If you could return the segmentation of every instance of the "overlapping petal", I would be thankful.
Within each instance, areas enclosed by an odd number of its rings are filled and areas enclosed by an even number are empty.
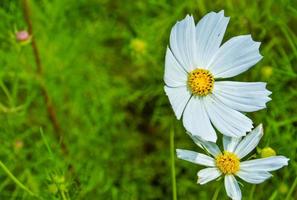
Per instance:
[[[247,171],[273,171],[281,168],[284,166],[288,165],[288,163],[289,159],[283,156],[270,156],[272,157],[257,159],[246,161],[241,162],[240,167],[242,170]]]
[[[224,17],[224,11],[220,11],[219,13],[211,12],[204,16],[198,23],[196,27],[196,39],[197,55],[197,59],[198,63],[197,67],[202,68],[208,68],[209,63],[215,52],[217,52],[220,46],[225,32],[230,18],[228,17]]]
[[[178,120],[179,119],[180,119],[185,108],[191,96],[191,95],[186,86],[174,88],[165,86],[164,89],[169,99],[171,105]]]
[[[209,95],[204,98],[205,100],[205,107],[210,118],[215,127],[223,134],[227,136],[234,137],[239,137],[243,136],[247,133],[246,132],[250,131],[253,126],[251,120],[247,117],[241,113],[235,110],[228,107],[220,101],[214,96],[213,95]]]
[[[258,184],[263,182],[273,176],[269,172],[263,171],[248,171],[240,170],[236,175],[245,181],[249,183],[256,184]]]
[[[211,70],[215,78],[227,78],[235,76],[247,70],[258,62],[262,57],[259,52],[260,42],[254,42],[250,35],[242,35],[238,36],[232,38],[222,45],[220,48],[212,58],[211,62],[209,65],[209,70]]]
[[[223,144],[224,150],[230,152],[234,152],[235,149],[241,140],[241,137],[236,138],[234,137],[229,137],[224,135],[223,138]]]
[[[208,156],[204,154],[199,153],[192,151],[180,149],[176,149],[177,157],[184,160],[197,164],[205,166],[213,167],[215,166],[215,162],[213,158]]]
[[[201,184],[202,185],[207,183],[213,180],[218,178],[222,173],[216,168],[207,168],[200,170],[197,174],[198,178],[197,183]]]
[[[242,158],[251,152],[257,146],[261,139],[263,135],[263,127],[261,123],[259,126],[258,126],[252,131],[248,134],[246,136],[243,140],[239,143],[234,152],[240,159]]]
[[[170,48],[173,54],[182,67],[188,72],[193,70],[197,64],[197,55],[196,50],[197,52],[196,42],[195,35],[196,37],[195,28],[195,24],[194,20],[192,16],[187,15],[186,18],[181,21],[176,23],[174,27],[172,28],[170,36]]]
[[[247,112],[251,112],[259,110],[266,108],[266,103],[271,100],[268,96],[272,93],[266,89],[266,83],[258,82],[250,82],[252,83],[246,82],[224,81],[216,81],[213,92],[214,96],[222,102],[229,107],[238,111]]]
[[[165,65],[164,80],[167,86],[172,87],[177,87],[186,86],[187,82],[187,73],[183,68],[178,62],[174,56],[169,48],[167,48],[165,61]]]
[[[183,115],[183,123],[185,127],[188,131],[194,135],[196,135],[204,139],[204,140],[211,141],[215,142],[217,138],[216,133],[210,122],[209,118],[205,109],[205,104],[204,106],[203,98],[193,96],[190,100],[185,109]]]
[[[226,191],[228,196],[233,200],[241,200],[241,191],[237,182],[237,181],[233,175],[226,175],[224,180],[225,186]]]
[[[189,132],[187,132],[188,134],[197,145],[205,150],[213,156],[215,157],[221,153],[221,152],[217,144],[216,143],[203,140],[201,137],[193,135]]]

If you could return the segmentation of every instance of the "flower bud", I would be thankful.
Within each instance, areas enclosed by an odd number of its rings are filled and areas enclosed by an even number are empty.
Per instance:
[[[136,53],[140,54],[144,54],[146,52],[147,44],[146,42],[140,39],[136,38],[134,40],[133,38],[130,42],[130,48]]]
[[[48,187],[48,191],[51,193],[56,194],[58,191],[58,186],[57,188],[56,184],[49,184]]]
[[[26,44],[30,42],[31,40],[31,35],[25,30],[20,31],[16,32],[16,39],[19,43],[24,44]]]
[[[270,147],[266,147],[262,149],[260,154],[262,158],[271,157],[271,156],[275,156],[276,154],[275,150]]]
[[[273,73],[273,68],[270,66],[264,66],[261,70],[262,75],[265,79],[269,79]]]
[[[53,181],[58,184],[63,184],[65,181],[65,177],[61,175],[62,176],[56,175],[54,176],[53,177]]]
[[[278,189],[281,194],[287,194],[288,190],[289,190],[288,186],[284,183],[281,183]]]

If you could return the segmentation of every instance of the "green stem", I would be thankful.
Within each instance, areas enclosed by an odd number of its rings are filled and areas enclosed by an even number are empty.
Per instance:
[[[287,195],[285,200],[289,200],[293,192],[297,185],[297,177],[296,177]]]
[[[17,185],[24,190],[30,194],[30,195],[35,196],[36,196],[35,194],[20,182],[10,171],[4,164],[1,160],[0,162],[0,166],[4,171],[15,183]]]
[[[64,191],[61,191],[62,199],[64,200],[68,200],[68,198],[66,198]]]
[[[273,200],[277,197],[278,193],[277,191],[274,191],[270,198],[269,199],[269,200]]]
[[[13,99],[9,91],[5,85],[2,81],[1,79],[0,82],[0,86],[6,96],[7,96],[10,106],[14,106],[12,105],[11,104],[13,100]]]
[[[174,140],[174,129],[175,128],[171,127],[170,134],[170,149],[171,163],[171,167],[172,183],[172,192],[173,200],[177,200],[176,182],[175,169],[175,157]]]
[[[221,186],[217,187],[217,188],[212,198],[212,200],[217,200],[219,193],[221,189]]]
[[[253,200],[253,195],[255,191],[256,185],[253,185],[249,196],[249,200]]]
[[[33,51],[33,55],[35,60],[36,66],[37,67],[36,72],[37,77],[39,78],[40,84],[41,95],[43,96],[47,111],[48,117],[55,131],[55,135],[56,139],[60,142],[61,146],[61,149],[64,155],[68,155],[68,150],[63,140],[60,139],[63,138],[63,137],[60,124],[57,117],[56,113],[56,109],[53,104],[46,86],[43,81],[43,67],[38,46],[34,36],[33,28],[33,24],[31,19],[30,0],[22,0],[23,12],[25,21],[28,27],[28,31],[31,36],[32,36],[31,41],[31,46]]]

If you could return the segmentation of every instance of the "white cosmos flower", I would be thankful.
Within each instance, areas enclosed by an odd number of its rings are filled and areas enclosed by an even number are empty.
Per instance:
[[[273,175],[268,172],[276,170],[288,164],[289,159],[283,156],[273,156],[266,158],[257,159],[245,161],[239,161],[244,157],[250,153],[258,144],[263,134],[263,129],[261,123],[260,125],[244,137],[243,139],[239,138],[233,138],[226,136],[223,137],[223,142],[224,150],[222,153],[219,148],[215,143],[206,141],[196,136],[189,134],[197,145],[206,150],[211,156],[187,150],[178,149],[176,150],[178,158],[194,163],[205,166],[207,166],[207,168],[200,170],[197,175],[199,184],[205,184],[222,176],[224,176],[224,182],[227,195],[234,200],[240,200],[242,195],[235,176],[237,176],[248,183],[257,184],[261,183]]]
[[[260,42],[254,42],[250,35],[243,35],[234,37],[221,45],[222,40],[230,17],[224,17],[224,10],[218,13],[212,12],[203,17],[196,26],[193,17],[188,15],[186,18],[179,22],[172,28],[170,38],[170,47],[167,48],[165,66],[164,80],[166,85],[165,90],[177,118],[180,119],[183,114],[183,126],[193,134],[199,136],[205,140],[215,142],[217,138],[216,133],[212,124],[223,134],[232,137],[239,137],[243,136],[253,128],[252,121],[240,112],[250,112],[259,110],[266,107],[266,102],[271,100],[268,96],[272,93],[266,89],[266,83],[260,82],[247,83],[249,82],[221,81],[217,79],[233,77],[247,70],[258,62],[262,57],[259,52]]]

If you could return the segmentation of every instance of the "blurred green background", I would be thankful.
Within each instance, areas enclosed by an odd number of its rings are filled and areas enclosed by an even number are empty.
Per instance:
[[[200,151],[185,133],[180,121],[176,120],[163,89],[164,58],[171,27],[189,13],[193,14],[197,22],[202,16],[211,11],[225,10],[225,14],[231,18],[224,40],[236,35],[251,33],[254,39],[262,42],[261,52],[264,57],[261,62],[247,72],[235,79],[243,81],[267,81],[269,90],[273,92],[267,109],[247,115],[253,119],[256,125],[263,122],[266,133],[258,148],[271,147],[278,153],[290,158],[289,166],[275,172],[273,178],[255,187],[245,182],[242,188],[244,199],[284,199],[288,200],[297,199],[297,162],[296,158],[297,144],[297,35],[297,1],[282,0],[276,1],[242,1],[238,0],[218,1],[118,0],[29,0],[34,31],[34,37],[38,46],[43,67],[43,75],[38,77],[31,45],[20,45],[15,38],[15,31],[28,28],[23,16],[21,0],[1,0],[0,7],[0,159],[15,177],[42,199],[102,199],[107,200],[172,199],[169,134],[171,126],[175,129],[175,147]],[[176,159],[176,174],[178,199],[228,199],[225,193],[222,179],[202,186],[196,184],[196,174],[200,167],[190,163]],[[0,172],[0,199],[38,199],[16,185],[1,167]],[[57,140],[56,131],[49,119],[43,94],[39,85],[44,86],[55,109],[62,137]],[[62,150],[61,144],[66,146],[67,152]],[[216,190],[218,197],[213,196]]]

